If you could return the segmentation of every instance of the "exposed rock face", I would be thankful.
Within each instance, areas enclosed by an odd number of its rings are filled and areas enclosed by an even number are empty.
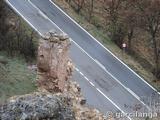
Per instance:
[[[69,58],[68,54],[70,43],[68,36],[64,34],[59,35],[55,33],[48,33],[45,37],[45,38],[40,39],[40,42],[38,50],[38,86],[41,87],[42,87],[51,92],[63,92],[66,81],[68,80],[71,75],[72,71],[72,66],[71,61]]]
[[[4,105],[0,106],[0,120],[75,120],[74,115],[69,106],[65,104],[64,105],[65,98],[58,96],[45,92],[37,92],[35,93],[26,95],[12,98],[8,100],[8,102]]]

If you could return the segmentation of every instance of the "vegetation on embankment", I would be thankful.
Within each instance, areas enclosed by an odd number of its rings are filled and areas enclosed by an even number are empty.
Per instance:
[[[28,69],[28,65],[33,64],[36,60],[37,43],[38,37],[35,33],[29,26],[27,23],[26,23],[11,10],[3,0],[0,0],[0,103],[4,102],[7,98],[16,95],[24,94],[29,93],[36,90],[36,86],[32,83],[36,80],[36,72]]]
[[[12,96],[16,95],[20,95],[32,92],[36,90],[36,87],[34,83],[36,79],[36,72],[32,71],[31,71],[26,67],[28,66],[24,58],[20,57],[10,57],[5,54],[7,53],[1,52],[0,53],[0,103],[4,102],[6,99]]]

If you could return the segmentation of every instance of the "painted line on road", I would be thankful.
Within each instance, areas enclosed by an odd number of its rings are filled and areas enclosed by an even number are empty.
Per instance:
[[[118,109],[123,113],[126,113],[114,102],[106,95],[98,88],[85,76],[83,76],[96,90],[108,100]],[[76,67],[76,69],[75,67],[76,71],[78,71],[80,74],[80,70]],[[133,120],[128,116],[126,117],[130,120]]]
[[[75,70],[79,72],[79,69],[78,68],[74,68],[77,69]]]
[[[102,68],[105,72],[109,75],[117,82],[125,89],[139,101],[149,110],[151,110],[150,107],[149,107],[142,101],[141,101],[140,97],[129,88],[125,86],[115,77],[108,71],[107,70]],[[78,46],[81,51],[83,52],[91,59],[96,63],[98,62],[94,60],[96,59],[94,59],[84,50],[74,41],[72,40],[73,43],[77,45],[75,46]],[[101,67],[103,67],[99,65],[99,64],[97,65]]]
[[[94,88],[95,85],[90,81],[89,82]]]
[[[114,105],[124,114],[126,113],[118,106],[110,99],[98,88],[95,89],[100,93],[107,99]],[[130,120],[133,120],[128,116],[126,117]]]
[[[41,15],[46,19],[50,21],[53,25],[57,26],[58,25],[54,25],[56,24],[50,19],[49,18],[49,17],[42,12],[36,5],[29,0],[28,1],[33,7],[39,11],[41,11]],[[60,29],[59,30],[61,31],[59,32],[65,33]],[[58,28],[60,27],[56,27]]]
[[[83,52],[90,58],[99,66],[101,67],[99,68],[101,68],[109,75],[125,89],[139,101],[150,110],[150,109],[144,102],[140,100],[140,97],[130,89],[122,84],[120,81],[107,70],[105,69],[107,68],[103,67],[103,65],[98,61],[93,58],[91,57],[93,56],[91,56],[82,48],[73,40],[71,39],[71,40],[77,47],[78,45],[78,49],[79,47],[82,52]],[[62,33],[66,33],[60,28],[59,27],[59,26],[54,23],[48,16],[45,17],[47,17],[50,22],[51,20],[51,23],[57,27]],[[32,3],[34,8],[35,7],[37,10],[41,10],[39,8],[34,5],[35,4],[30,1],[31,0],[27,0],[31,2],[29,3]],[[85,75],[81,72],[79,73],[83,76]]]
[[[81,72],[78,72],[83,76],[85,75]]]
[[[83,74],[76,66],[75,70],[81,74],[94,88],[95,85]]]
[[[88,82],[89,80],[85,75],[84,77]]]
[[[35,5],[29,0],[28,1],[32,6],[38,10],[39,14],[43,15],[41,16],[48,20],[48,17]]]
[[[115,55],[108,49],[100,42],[95,38],[87,31],[74,20],[72,19],[74,18],[72,18],[67,14],[58,6],[51,0],[49,0],[55,7],[56,5],[56,9],[57,8],[66,16],[73,22],[78,26],[84,31],[94,40],[99,44],[106,50],[115,58],[126,67],[138,77],[145,83],[155,91],[158,92],[155,88],[146,81],[139,75],[134,71],[127,65]]]
[[[117,82],[125,89],[139,101],[149,110],[150,110],[152,109],[148,106],[142,101],[141,101],[140,97],[129,88],[124,85],[114,76],[107,70],[102,66],[104,65],[100,65],[100,63],[89,55],[86,51],[81,48],[76,42],[72,40],[72,42],[74,42],[82,51],[83,52],[91,59],[96,63],[109,75]]]
[[[104,70],[105,70],[107,69],[103,66],[105,65],[103,65],[96,59],[94,59],[97,64]]]

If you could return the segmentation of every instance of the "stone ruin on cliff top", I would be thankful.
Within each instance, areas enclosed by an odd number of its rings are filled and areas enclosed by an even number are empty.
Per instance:
[[[38,61],[37,65],[38,69],[38,80],[37,82],[38,86],[43,88],[49,91],[50,92],[63,92],[65,85],[66,81],[69,79],[72,74],[73,67],[68,53],[69,52],[70,42],[68,35],[64,34],[58,34],[50,32],[45,35],[45,37],[41,38],[39,43],[38,54]]]

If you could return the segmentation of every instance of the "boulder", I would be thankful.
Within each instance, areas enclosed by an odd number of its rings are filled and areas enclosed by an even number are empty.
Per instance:
[[[72,111],[68,105],[64,104],[65,98],[58,96],[45,92],[46,93],[40,92],[35,92],[35,93],[19,96],[13,97],[9,99],[6,103],[6,104],[0,106],[0,120],[75,120],[74,115]]]

